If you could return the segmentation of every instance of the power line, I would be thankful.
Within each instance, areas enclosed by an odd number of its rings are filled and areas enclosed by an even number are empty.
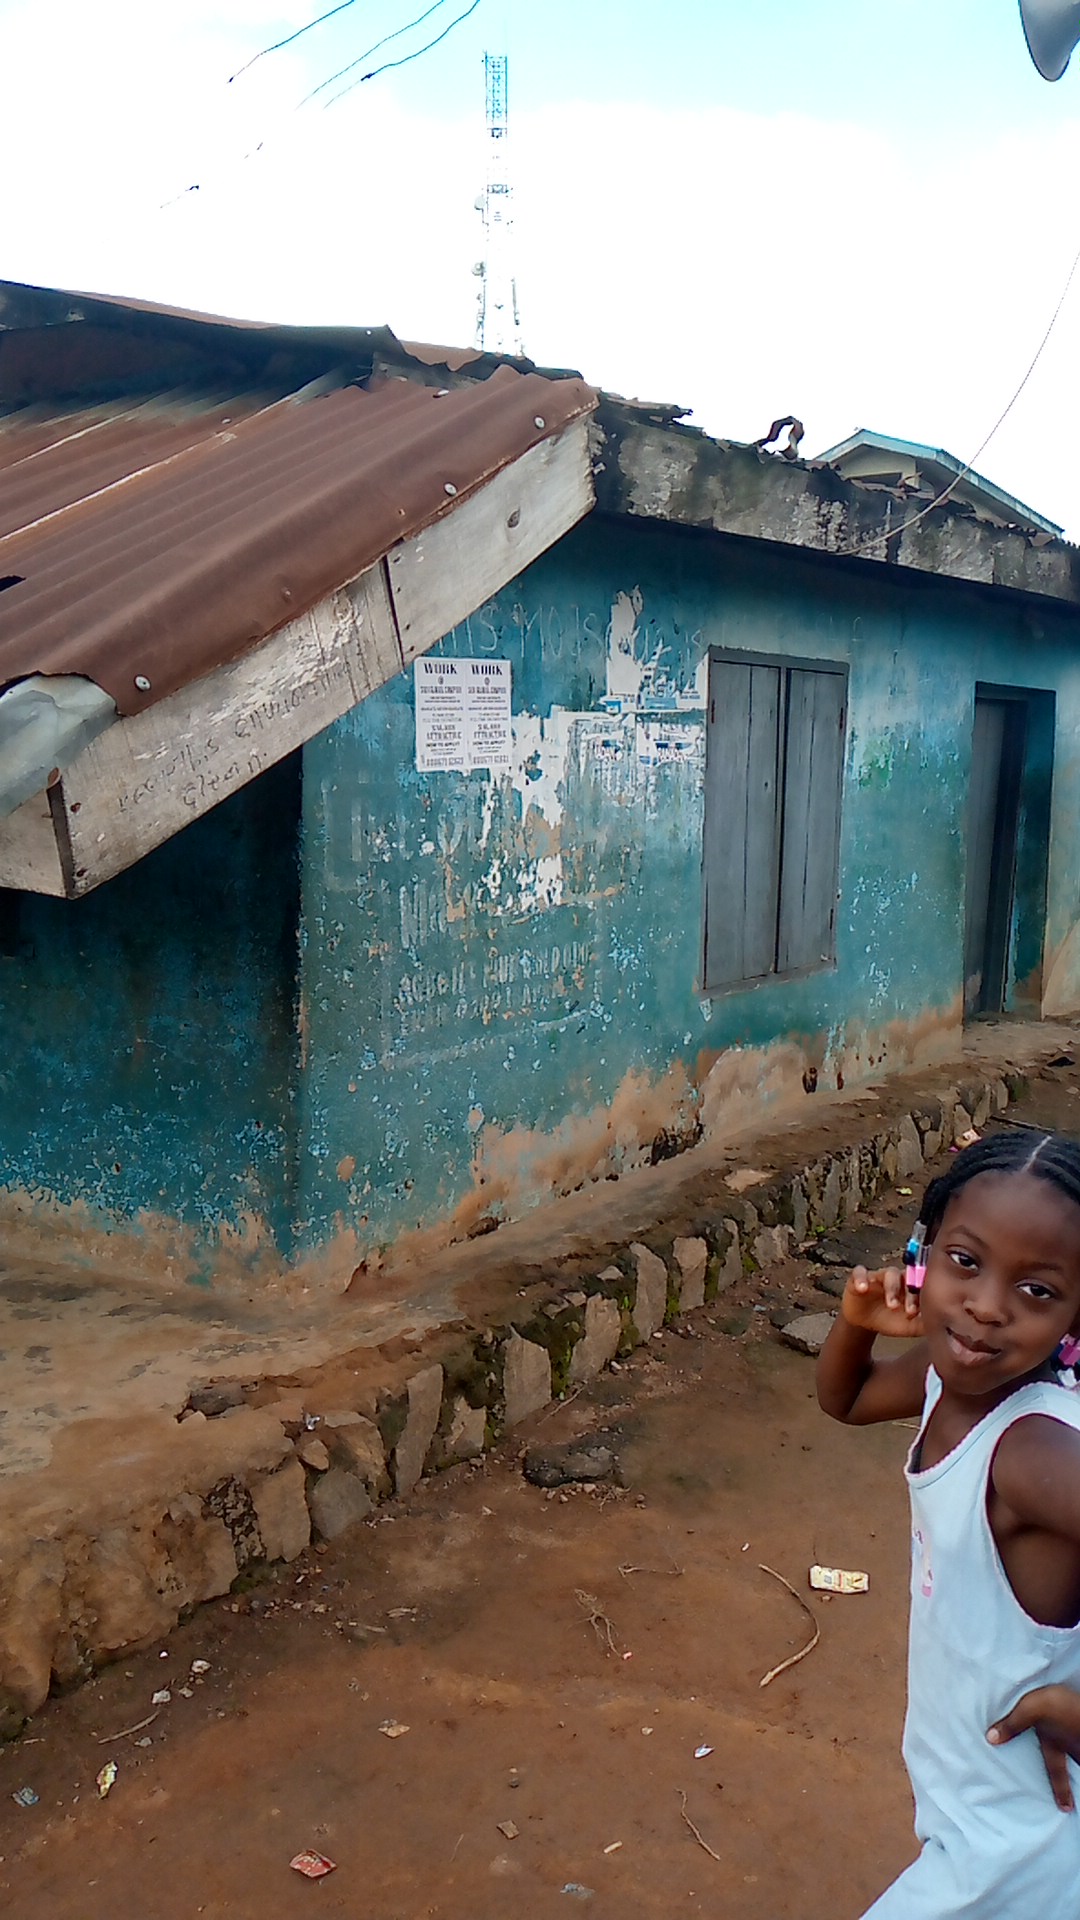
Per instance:
[[[355,4],[357,0],[340,0],[337,4],[277,42],[265,47],[255,54],[234,73],[228,77],[229,84],[246,72],[260,60],[272,53],[283,49],[304,35]]]
[[[442,6],[446,4],[446,0],[434,0],[433,4],[416,18],[382,38],[355,59],[320,83],[298,103],[302,106],[360,65],[378,50],[421,24]],[[346,0],[346,4],[352,4],[352,0]]]
[[[891,540],[899,537],[948,500],[960,484],[970,473],[1011,412],[1033,374],[1055,328],[1080,265],[1080,248],[1078,248],[1071,265],[1063,288],[1050,319],[1033,357],[1016,389],[986,436],[949,484],[933,499],[910,518],[884,536],[877,534],[844,551],[844,557],[856,557],[872,545],[878,544],[883,537]]]
[[[385,72],[411,63],[438,45],[477,9],[481,0],[474,1],[440,33],[427,43],[402,58],[386,62],[363,74],[324,103],[325,107],[331,106],[361,83],[375,78]],[[296,112],[337,79],[367,59],[382,47],[421,24],[448,0],[435,0],[423,13],[379,41],[346,67],[330,77],[297,103],[291,111]],[[341,4],[321,15],[283,40],[264,49],[229,79],[237,78],[265,54],[272,53],[352,4],[356,0],[341,0]],[[159,212],[201,191],[202,182],[195,181],[158,205]],[[261,140],[240,158],[244,161],[250,160],[262,151],[266,142]]]
[[[458,16],[437,36],[420,48],[396,60],[385,62],[364,74],[332,96],[324,105],[329,108],[359,85],[384,73],[411,63],[438,45],[477,10],[482,0],[472,0],[472,4]]]

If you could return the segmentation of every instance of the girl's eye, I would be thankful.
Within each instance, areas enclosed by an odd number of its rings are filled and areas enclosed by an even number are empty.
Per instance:
[[[978,1265],[977,1259],[969,1252],[961,1248],[950,1248],[948,1254],[949,1259],[963,1271],[968,1272],[976,1270]]]
[[[1020,1282],[1020,1290],[1028,1295],[1032,1299],[1040,1301],[1051,1301],[1057,1297],[1053,1289],[1042,1283],[1031,1281]]]

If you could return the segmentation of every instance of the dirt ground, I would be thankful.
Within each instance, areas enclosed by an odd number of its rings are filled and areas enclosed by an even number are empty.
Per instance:
[[[853,1920],[913,1855],[910,1799],[900,1755],[908,1547],[901,1462],[911,1434],[895,1426],[848,1432],[818,1414],[810,1361],[779,1345],[769,1315],[785,1303],[829,1306],[805,1262],[762,1277],[663,1336],[485,1460],[426,1483],[333,1549],[312,1554],[200,1612],[162,1648],[124,1659],[77,1693],[51,1702],[19,1741],[0,1749],[0,1906],[14,1920],[290,1920],[313,1910],[354,1920],[548,1920],[587,1904],[599,1920],[704,1914],[730,1920]],[[610,1437],[625,1486],[547,1494],[523,1480],[520,1457],[527,1440],[555,1441],[586,1432]],[[1075,1128],[1080,1072],[1063,1066],[1038,1081],[1021,1117]],[[868,1571],[869,1595],[834,1599],[806,1591],[813,1561]],[[761,1675],[807,1642],[807,1614],[762,1565],[784,1575],[804,1598],[822,1635],[808,1657],[762,1689]],[[311,1847],[335,1860],[336,1872],[315,1883],[289,1870],[292,1856]],[[888,1195],[875,1216],[903,1233],[914,1199]],[[107,1799],[99,1799],[94,1776],[112,1758],[119,1771]],[[39,1795],[27,1808],[10,1797],[23,1786]]]
[[[243,1598],[206,1608],[167,1645],[111,1669],[77,1695],[51,1703],[22,1741],[0,1751],[0,1899],[11,1920],[288,1917],[311,1909],[356,1920],[480,1920],[565,1914],[571,1882],[590,1888],[597,1920],[677,1913],[806,1920],[809,1905],[852,1917],[910,1856],[908,1794],[898,1757],[907,1547],[899,1469],[906,1435],[893,1429],[854,1434],[823,1420],[811,1398],[812,1363],[759,1337],[731,1338],[706,1325],[697,1339],[671,1333],[537,1429],[546,1440],[594,1426],[614,1429],[627,1490],[548,1497],[523,1481],[515,1448],[481,1468],[456,1470],[336,1549],[282,1570]],[[814,1560],[869,1570],[868,1597],[812,1601],[823,1639],[806,1661],[761,1690],[760,1676],[804,1643],[811,1629],[796,1602],[758,1567],[771,1565],[803,1592]],[[326,1852],[338,1870],[316,1887],[288,1869],[302,1848]],[[144,1733],[100,1745],[98,1740],[150,1715],[154,1690],[185,1685]],[[613,1654],[590,1623],[578,1591],[594,1595],[612,1623]],[[93,1778],[109,1757],[120,1769],[107,1801],[98,1800]],[[689,1815],[721,1860],[704,1853],[681,1818],[680,1790]],[[9,1796],[28,1784],[40,1804],[21,1808]],[[397,1740],[379,1731],[387,1720],[409,1727]],[[201,1657],[211,1670],[192,1683],[189,1664]]]

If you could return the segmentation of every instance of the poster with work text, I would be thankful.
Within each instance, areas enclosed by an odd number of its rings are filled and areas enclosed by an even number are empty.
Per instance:
[[[509,771],[512,763],[511,663],[507,660],[426,657],[414,662],[416,739],[415,744],[416,769],[421,772]]]

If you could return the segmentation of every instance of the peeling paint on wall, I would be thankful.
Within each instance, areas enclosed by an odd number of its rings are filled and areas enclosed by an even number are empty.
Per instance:
[[[514,761],[508,776],[419,780],[410,770],[407,690],[393,685],[307,750],[327,811],[306,821],[308,874],[329,876],[328,898],[355,897],[348,995],[341,966],[314,961],[310,999],[321,1008],[323,1060],[308,1093],[333,1157],[356,1156],[350,1217],[375,1244],[472,1214],[514,1212],[589,1166],[589,1179],[614,1169],[604,1117],[630,1086],[654,1090],[640,1100],[637,1136],[618,1151],[649,1157],[648,1127],[728,1126],[814,1069],[818,1085],[870,1077],[956,1040],[962,944],[963,802],[974,678],[1017,673],[1016,616],[996,615],[956,594],[835,580],[799,562],[681,540],[666,529],[590,524],[580,530],[443,643],[449,651],[510,658],[514,685]],[[849,764],[842,827],[842,888],[836,968],[712,997],[699,995],[705,689],[709,646],[846,661],[850,668]],[[332,1204],[313,1155],[302,1172],[314,1223]]]
[[[740,1124],[820,1090],[938,1058],[957,1041],[962,988],[964,821],[975,681],[1054,687],[1057,709],[1045,965],[1047,1006],[1065,1013],[1080,1003],[1080,677],[1069,614],[1047,616],[1036,635],[1025,614],[949,587],[833,576],[820,564],[651,526],[591,520],[441,643],[444,653],[510,660],[514,698],[512,766],[503,774],[416,772],[411,675],[402,674],[304,749],[299,878],[295,866],[295,773],[268,775],[86,902],[27,902],[28,951],[0,956],[5,1055],[0,1071],[6,1219],[66,1222],[86,1250],[116,1234],[190,1276],[268,1274],[292,1261],[336,1284],[362,1256],[376,1263],[409,1236],[447,1237]],[[706,675],[710,646],[847,663],[850,692],[835,967],[704,996],[700,991]],[[1041,990],[1044,947],[1025,907],[1014,926],[1014,971]]]

